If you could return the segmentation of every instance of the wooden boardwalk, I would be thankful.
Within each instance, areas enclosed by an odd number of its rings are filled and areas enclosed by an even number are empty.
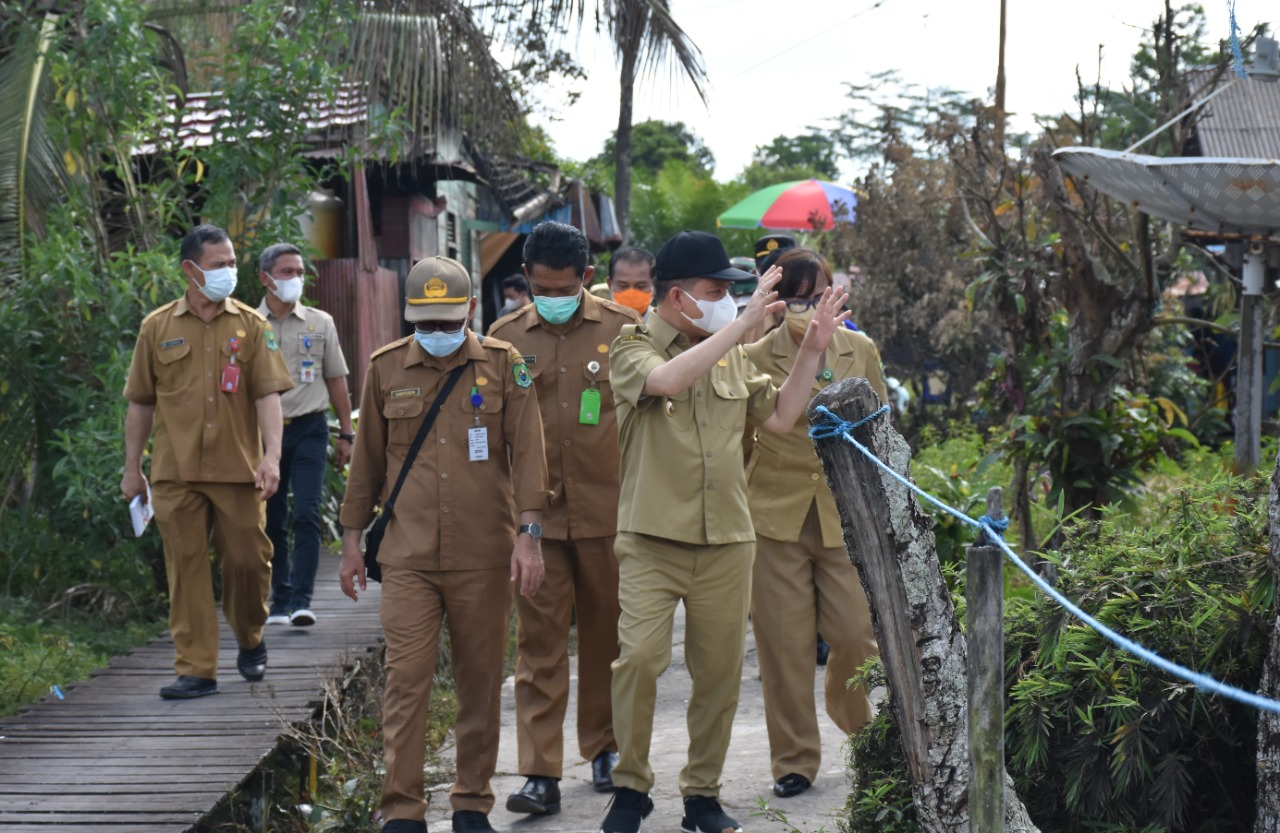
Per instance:
[[[235,671],[236,646],[228,626],[221,625],[218,695],[189,701],[160,700],[157,690],[172,679],[173,645],[167,635],[112,661],[88,681],[66,688],[64,700],[50,695],[18,715],[0,720],[0,832],[180,833],[190,828],[276,748],[285,721],[308,720],[322,698],[322,676],[341,675],[344,656],[353,661],[376,647],[382,638],[379,620],[380,587],[372,582],[357,604],[341,595],[331,561],[322,565],[313,602],[319,624],[308,629],[274,625],[266,630],[270,666],[265,680],[252,685]]]

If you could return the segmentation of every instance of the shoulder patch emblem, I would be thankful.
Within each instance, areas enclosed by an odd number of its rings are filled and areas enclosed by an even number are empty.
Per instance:
[[[279,349],[279,344],[275,333],[273,329],[268,328],[264,332],[265,343],[268,350],[275,351]]]
[[[522,357],[515,361],[512,367],[514,379],[517,385],[521,387],[529,387],[532,381],[526,364]]]

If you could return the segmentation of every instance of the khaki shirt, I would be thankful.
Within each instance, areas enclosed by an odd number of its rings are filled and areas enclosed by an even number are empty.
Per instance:
[[[256,399],[289,389],[292,384],[280,355],[275,335],[267,321],[252,308],[228,297],[208,324],[192,311],[185,296],[152,312],[142,322],[124,392],[126,400],[156,407],[150,476],[151,481],[216,482],[253,482],[262,457],[262,442],[258,425]],[[235,364],[240,368],[238,390],[224,393],[219,387],[224,366],[230,364],[232,338],[240,342]]]
[[[735,347],[688,389],[670,397],[643,396],[644,381],[653,370],[691,347],[688,339],[660,317],[652,314],[647,325],[624,327],[610,350],[611,380],[616,402],[622,470],[618,530],[643,534],[696,545],[723,544],[756,540],[748,510],[741,440],[748,419],[763,423],[774,411],[778,388],[751,363],[742,347]]]
[[[617,530],[619,487],[618,435],[609,367],[609,348],[624,325],[639,323],[639,316],[628,308],[583,292],[583,301],[573,317],[562,325],[552,325],[541,319],[532,303],[496,321],[489,334],[510,342],[523,354],[535,382],[545,438],[551,500],[542,522],[545,537],[561,541],[614,536]],[[580,420],[585,390],[599,389],[598,424],[585,424]],[[587,369],[593,360],[600,366],[594,374]]]
[[[289,419],[329,409],[330,401],[325,380],[347,376],[349,372],[340,345],[332,317],[320,309],[295,303],[292,311],[282,320],[276,318],[264,299],[256,310],[270,323],[277,334],[281,354],[295,387],[282,396],[281,406],[284,418]],[[314,382],[304,382],[302,373],[304,360],[313,362]]]
[[[374,510],[390,497],[411,443],[450,371],[461,364],[467,365],[417,454],[397,501],[378,556],[383,564],[417,570],[474,570],[508,566],[516,535],[516,520],[518,511],[544,509],[548,498],[542,427],[534,387],[517,384],[517,370],[524,371],[519,354],[510,343],[491,338],[481,339],[469,331],[465,343],[454,355],[440,360],[427,354],[411,335],[374,351],[363,383],[358,433],[339,519],[345,528],[365,528],[374,519]],[[470,461],[468,430],[478,425],[487,430],[488,460]],[[477,409],[470,400],[473,387],[483,400]]]
[[[750,510],[758,534],[778,541],[793,542],[798,540],[810,506],[816,501],[824,547],[843,547],[842,530],[834,499],[827,484],[812,441],[808,435],[808,419],[801,418],[791,432],[782,434],[759,431],[747,472]],[[878,351],[873,341],[865,335],[842,328],[836,331],[824,357],[823,369],[831,371],[831,379],[816,378],[811,389],[814,395],[833,381],[858,376],[866,377],[883,403],[888,397]],[[781,385],[793,367],[799,349],[784,324],[746,348],[747,354],[758,368]]]

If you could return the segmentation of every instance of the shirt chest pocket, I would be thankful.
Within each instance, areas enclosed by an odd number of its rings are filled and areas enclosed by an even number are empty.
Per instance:
[[[411,445],[421,424],[425,409],[425,402],[420,398],[390,399],[384,402],[383,415],[387,423],[387,437],[388,447],[407,448]]]
[[[157,352],[155,369],[157,386],[161,391],[183,389],[189,384],[197,380],[192,370],[192,363],[189,359],[191,352],[191,344],[182,343],[177,345],[163,348]]]
[[[715,411],[715,417],[720,427],[731,430],[742,430],[745,425],[747,400],[746,386],[743,382],[725,379],[713,379],[712,384],[714,396],[711,404]]]
[[[467,417],[465,427],[469,428],[474,426],[478,416],[480,425],[495,427],[500,424],[503,407],[502,387],[489,378],[484,385],[477,384],[467,385],[464,376],[451,396],[449,407],[461,410]]]
[[[613,409],[614,401],[609,376],[609,367],[607,361],[596,361],[598,369],[592,372],[589,363],[583,366],[582,373],[588,389],[595,387],[600,390],[602,410]]]

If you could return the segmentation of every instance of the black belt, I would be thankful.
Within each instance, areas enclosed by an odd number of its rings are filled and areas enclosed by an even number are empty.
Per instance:
[[[283,419],[283,424],[287,426],[293,423],[311,419],[317,417],[324,416],[327,412],[323,410],[319,410],[295,417],[287,417]]]

